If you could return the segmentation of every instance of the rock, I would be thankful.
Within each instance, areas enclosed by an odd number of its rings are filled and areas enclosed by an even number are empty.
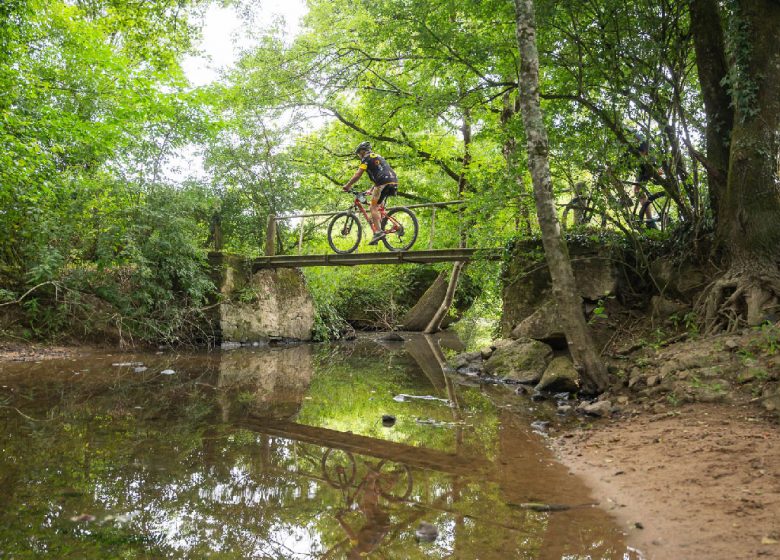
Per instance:
[[[551,347],[539,341],[528,339],[519,339],[510,343],[496,348],[490,359],[484,363],[484,370],[486,374],[508,379],[522,383],[535,383],[539,381],[552,358],[553,352]]]
[[[594,403],[583,402],[577,407],[577,411],[591,416],[604,417],[610,415],[612,408],[612,403],[607,400],[602,401],[598,401]]]
[[[574,392],[579,389],[579,374],[575,368],[570,358],[566,356],[561,356],[553,359],[547,367],[540,381],[536,386],[536,390],[561,391]]]
[[[492,342],[490,347],[493,351],[506,346],[511,345],[516,341],[513,339],[499,339]]]
[[[480,350],[480,353],[483,360],[486,360],[490,358],[494,350],[492,347],[487,347]]]
[[[631,373],[629,378],[628,387],[634,389],[632,388],[638,387],[640,383],[644,381],[644,377],[640,369],[634,368]]]
[[[396,418],[394,415],[386,414],[382,416],[382,425],[385,427],[392,427],[396,422]]]
[[[419,541],[424,542],[431,542],[435,541],[438,535],[438,529],[433,524],[426,522],[421,522],[415,531],[415,535]]]
[[[481,362],[482,356],[480,352],[469,352],[456,355],[451,361],[450,365],[454,370],[458,370],[472,364],[477,361]]]
[[[626,396],[619,396],[617,399],[618,404],[623,405],[624,405],[628,404],[629,400],[630,399]]]
[[[775,388],[772,392],[768,391],[762,399],[761,403],[765,410],[772,412],[780,412],[780,391]]]
[[[647,377],[646,383],[648,387],[651,387],[655,385],[659,382],[659,377],[660,376],[654,375]]]
[[[690,306],[682,302],[656,295],[652,297],[650,305],[652,317],[659,319],[666,319],[674,315],[679,316],[690,310]]]
[[[550,421],[544,421],[538,420],[531,423],[531,427],[534,431],[544,433],[548,429],[550,425]]]
[[[741,345],[738,340],[734,338],[730,338],[725,340],[723,344],[725,349],[729,351],[734,351],[738,350],[741,346]]]
[[[171,369],[166,369],[159,372],[163,375],[174,375],[175,373],[175,371]]]
[[[556,412],[561,415],[563,415],[567,414],[571,412],[573,408],[571,405],[559,405],[557,408]]]
[[[380,337],[379,341],[396,342],[403,342],[406,340],[397,333],[391,332]]]
[[[458,374],[459,374],[471,377],[475,377],[479,376],[482,372],[481,368],[470,365],[466,365],[456,370]]]
[[[515,339],[524,338],[529,338],[559,345],[565,345],[565,337],[558,313],[556,312],[552,302],[548,301],[518,324],[512,331],[510,336]]]

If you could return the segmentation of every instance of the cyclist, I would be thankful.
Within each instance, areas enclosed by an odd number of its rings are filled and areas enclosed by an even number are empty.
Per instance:
[[[398,180],[395,172],[382,156],[372,151],[371,143],[364,141],[357,146],[355,153],[360,160],[358,169],[350,180],[344,185],[343,190],[347,193],[362,176],[365,171],[374,184],[371,190],[372,197],[370,202],[371,226],[374,233],[369,245],[376,245],[385,235],[381,228],[381,222],[380,213],[378,208],[389,196],[397,193]]]
[[[639,214],[638,219],[644,222],[647,228],[652,229],[658,229],[655,219],[652,212],[652,202],[658,198],[664,196],[664,192],[653,194],[648,196],[646,185],[653,176],[654,167],[649,156],[649,145],[647,140],[641,139],[638,149],[639,155],[641,159],[637,171],[636,180],[634,186],[634,193],[637,198],[639,210]]]

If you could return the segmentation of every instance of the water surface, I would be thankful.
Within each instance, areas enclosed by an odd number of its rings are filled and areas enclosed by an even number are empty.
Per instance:
[[[239,558],[286,559],[329,558],[425,559],[637,559],[627,547],[622,533],[577,479],[556,463],[529,422],[547,412],[499,387],[466,386],[442,373],[446,349],[458,342],[419,335],[394,343],[368,339],[350,343],[207,353],[112,354],[37,363],[0,363],[0,558]],[[427,543],[425,531],[422,522],[436,527],[436,539]],[[546,505],[574,506],[562,511],[544,511]],[[392,427],[382,424],[383,414],[396,418]],[[436,399],[394,399],[400,395],[424,396]]]

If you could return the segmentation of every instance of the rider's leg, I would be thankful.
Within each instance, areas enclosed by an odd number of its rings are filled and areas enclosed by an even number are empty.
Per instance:
[[[372,196],[370,204],[371,225],[374,232],[373,238],[369,241],[369,245],[376,245],[385,235],[381,228],[381,218],[379,208],[380,199],[382,188],[381,186],[377,186],[372,189]]]
[[[372,228],[375,233],[381,230],[381,217],[379,209],[380,199],[383,187],[381,186],[376,186],[372,188],[372,197],[370,203],[370,214],[372,218]]]

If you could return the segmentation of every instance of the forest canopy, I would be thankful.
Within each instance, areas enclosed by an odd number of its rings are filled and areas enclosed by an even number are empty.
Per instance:
[[[349,203],[339,190],[355,170],[354,146],[368,139],[399,173],[401,203],[465,200],[463,210],[437,216],[435,247],[456,247],[467,230],[469,246],[494,247],[538,235],[518,92],[520,67],[514,3],[495,0],[310,0],[299,34],[288,37],[279,25],[257,31],[232,69],[207,86],[191,85],[181,67],[185,56],[197,48],[207,0],[9,0],[0,5],[0,300],[28,336],[50,336],[76,324],[83,334],[108,326],[140,341],[196,340],[196,319],[213,292],[205,260],[209,248],[252,256],[263,252],[268,216],[334,211]],[[548,135],[553,195],[569,230],[613,231],[639,248],[645,239],[665,240],[689,258],[716,261],[721,273],[703,295],[698,315],[706,328],[715,331],[757,322],[778,306],[780,103],[780,4],[775,0],[648,0],[640,3],[614,0],[535,1],[542,106]],[[309,252],[327,252],[322,222],[281,221],[275,235],[279,252],[294,252],[301,234]],[[339,272],[312,273],[322,314],[337,314]],[[197,152],[203,174],[178,172],[174,162]],[[477,268],[469,273],[486,277],[487,297],[496,297],[495,271]],[[638,212],[637,200],[657,194],[655,215]],[[251,18],[251,2],[220,2]],[[428,244],[425,227],[418,243]]]

